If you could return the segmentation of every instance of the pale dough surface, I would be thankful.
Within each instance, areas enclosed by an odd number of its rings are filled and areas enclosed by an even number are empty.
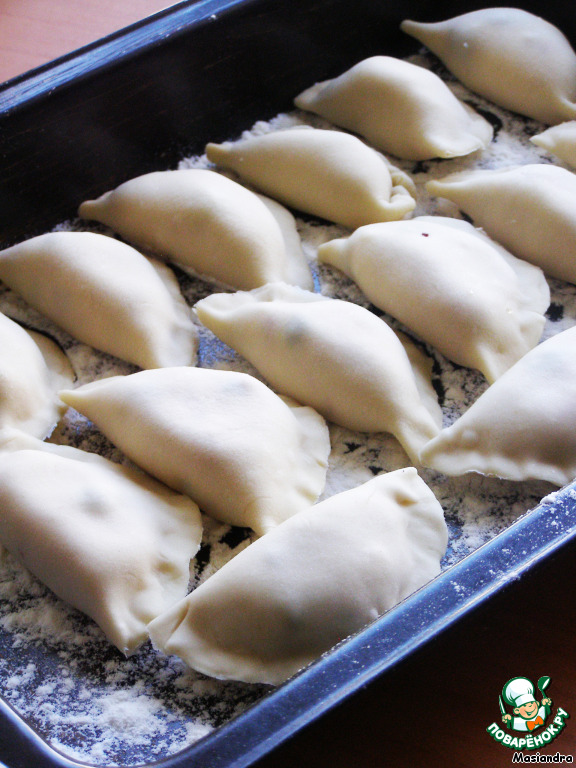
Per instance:
[[[299,513],[244,550],[191,594],[148,627],[154,643],[167,653],[177,654],[197,670],[216,677],[277,684],[374,619],[435,576],[440,571],[440,560],[446,547],[447,533],[442,508],[413,467],[377,477],[354,489],[336,495],[305,512]],[[334,576],[343,568],[347,575],[345,583]]]
[[[403,21],[401,28],[424,44],[441,59],[447,68],[467,87],[498,105],[549,124],[556,124],[576,117],[576,55],[568,40],[558,28],[541,18],[519,8],[487,8],[468,13],[440,22],[427,24],[409,20]]]
[[[293,103],[301,109],[315,113],[339,126],[361,135],[377,148],[401,158],[415,160],[459,157],[483,149],[491,142],[493,131],[489,123],[469,106],[458,100],[441,79],[431,71],[407,61],[388,56],[374,56],[358,63],[335,79],[316,84],[299,95]]]
[[[113,644],[126,654],[134,652],[147,638],[146,625],[187,593],[189,579],[189,562],[200,546],[202,526],[198,507],[189,498],[174,492],[140,472],[72,447],[49,444],[14,430],[3,430],[0,434],[0,539],[8,550],[61,598],[93,618]]]

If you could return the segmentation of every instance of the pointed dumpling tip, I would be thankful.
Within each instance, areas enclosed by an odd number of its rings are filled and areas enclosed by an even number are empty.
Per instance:
[[[318,260],[322,263],[330,264],[346,274],[348,274],[347,238],[340,238],[328,242],[321,245],[318,250]]]
[[[229,146],[225,143],[221,144],[213,143],[208,143],[205,148],[206,155],[209,161],[217,165],[224,159],[229,155]]]

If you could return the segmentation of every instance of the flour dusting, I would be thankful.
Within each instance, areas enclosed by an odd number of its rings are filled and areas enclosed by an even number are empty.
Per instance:
[[[174,754],[207,734],[267,694],[267,686],[211,680],[186,668],[177,658],[166,658],[148,644],[127,660],[111,647],[95,624],[57,599],[5,552],[0,559],[0,692],[54,747],[69,756],[89,763],[134,765]],[[455,479],[418,468],[444,508],[450,532],[450,544],[442,567],[447,568],[497,534],[543,498],[552,505],[556,489],[544,482],[515,483],[473,474]],[[420,53],[410,59],[441,74],[456,95],[481,111],[495,128],[495,139],[485,152],[452,160],[416,162],[391,159],[393,163],[411,175],[418,189],[416,215],[433,214],[460,217],[457,208],[449,202],[429,198],[423,183],[455,171],[554,161],[528,140],[543,128],[535,121],[514,116],[476,96],[454,81],[437,62]],[[377,474],[406,466],[409,461],[397,441],[388,434],[364,435],[331,425],[332,454],[324,498],[362,483]],[[112,375],[133,373],[137,368],[81,344],[34,311],[4,286],[0,286],[0,311],[54,338],[66,351],[80,384]],[[342,227],[298,215],[297,224],[319,293],[367,306],[396,329],[411,332],[369,304],[358,288],[347,278],[330,267],[316,263],[318,245],[350,233]],[[487,386],[481,374],[454,365],[419,340],[415,342],[433,358],[434,381],[447,426],[474,402]],[[251,532],[205,519],[203,544],[191,567],[191,587],[197,586],[252,541]],[[70,409],[52,439],[128,463],[124,456],[84,418]],[[576,287],[550,278],[552,299],[543,339],[576,324]],[[258,376],[254,369],[204,328],[200,328],[199,366],[245,371]],[[295,111],[255,125],[248,133],[259,134],[301,124],[334,129],[320,118]],[[191,305],[216,289],[175,269],[183,294]],[[76,220],[62,223],[57,229],[96,231],[112,235],[108,229]],[[211,168],[205,156],[182,159],[181,168]],[[462,587],[453,581],[456,593]]]

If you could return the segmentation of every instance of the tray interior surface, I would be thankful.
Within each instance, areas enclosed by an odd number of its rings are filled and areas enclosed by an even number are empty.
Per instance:
[[[0,189],[0,236],[4,245],[44,231],[74,216],[78,202],[107,190],[127,178],[152,170],[176,167],[181,158],[200,153],[206,141],[234,138],[258,120],[267,120],[290,107],[293,96],[311,83],[335,75],[359,59],[378,52],[401,56],[417,51],[413,41],[397,30],[402,18],[441,19],[462,11],[459,4],[422,2],[384,3],[319,0],[315,2],[217,2],[181,3],[170,11],[0,88],[0,151],[3,179]],[[446,579],[423,590],[402,608],[390,614],[375,632],[393,640],[379,647],[376,661],[367,662],[367,679],[383,670],[396,653],[400,658],[547,552],[552,544],[572,537],[572,512],[566,511],[562,530],[541,525],[544,514],[528,516],[523,524],[531,536],[532,548],[516,559],[507,556],[492,573],[490,569],[513,544],[495,539],[487,561],[473,557],[459,564],[460,589],[456,598]],[[246,754],[265,741],[265,728],[279,739],[350,691],[351,669],[331,677],[347,650],[340,650],[331,661],[326,659],[273,696],[264,687],[229,686],[226,706],[214,700],[215,690],[210,682],[194,680],[197,695],[216,712],[211,726],[224,723],[252,702],[262,701],[249,711]],[[42,605],[47,624],[29,648],[13,647],[15,655],[27,654],[31,682],[42,674],[54,682],[54,672],[62,673],[64,651],[55,644],[46,656],[41,637],[50,631],[49,621],[60,621],[49,596],[33,582],[20,585],[33,611]],[[501,494],[497,528],[533,505],[551,489],[537,482],[519,502],[514,490]],[[144,654],[126,668],[120,685],[133,686],[139,675],[153,673],[166,689],[176,680],[174,669],[157,672],[153,655]],[[573,32],[566,3],[526,3],[522,5],[557,23],[570,38]],[[226,725],[214,740],[213,765],[231,765],[243,748],[236,729],[235,747],[226,741]],[[107,657],[115,672],[113,652],[101,647],[94,670],[83,656],[77,670],[97,681]],[[457,543],[462,533],[461,521],[449,520],[455,544],[450,550],[445,564],[456,563],[464,553]],[[118,762],[151,762],[156,758],[146,743],[140,751],[115,755]],[[278,728],[278,706],[292,714],[287,728]],[[242,539],[215,531],[232,552]],[[177,718],[159,735],[167,741],[182,725]],[[26,663],[12,684],[26,686]],[[485,584],[470,579],[486,571],[493,574]],[[302,704],[316,690],[316,711]],[[77,621],[91,635],[80,618],[67,617],[72,635]],[[363,659],[362,638],[349,647]],[[78,681],[70,684],[71,696],[83,695]],[[428,612],[435,602],[444,606],[435,618]],[[560,501],[570,510],[571,491]],[[67,761],[47,753],[42,760]],[[30,745],[35,739],[24,730],[24,741]],[[570,296],[569,321],[576,312]],[[190,741],[190,732],[175,738]],[[122,706],[121,691],[113,703]],[[101,644],[96,632],[90,641]],[[486,5],[471,2],[470,9]],[[182,277],[184,289],[193,290]],[[26,579],[19,571],[13,579]],[[331,699],[326,692],[336,689]]]

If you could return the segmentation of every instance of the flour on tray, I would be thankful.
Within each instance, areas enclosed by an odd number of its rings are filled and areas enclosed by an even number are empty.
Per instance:
[[[0,691],[21,715],[54,747],[70,757],[94,763],[130,765],[160,759],[193,743],[265,695],[268,687],[211,680],[185,667],[178,659],[163,657],[148,644],[127,660],[107,643],[95,623],[63,604],[5,553],[0,560]],[[474,474],[452,478],[418,468],[444,508],[450,532],[450,544],[442,566],[450,566],[500,531],[555,490],[545,482],[512,483]],[[437,69],[457,96],[478,109],[495,127],[495,139],[485,152],[452,160],[415,162],[392,160],[411,175],[418,188],[416,215],[432,214],[461,216],[453,204],[427,197],[423,182],[469,168],[491,168],[535,162],[551,162],[551,158],[528,140],[543,128],[538,122],[514,116],[467,91],[423,54],[410,60]],[[331,425],[332,454],[324,498],[357,485],[377,474],[406,466],[406,457],[396,440],[387,434],[364,435]],[[77,342],[26,305],[7,289],[0,285],[0,310],[53,337],[66,350],[80,383],[111,375],[131,373],[137,369]],[[313,272],[317,292],[370,306],[352,281],[328,267],[314,262],[319,244],[349,233],[341,227],[298,216],[297,223]],[[434,383],[444,411],[445,425],[454,421],[487,387],[481,374],[457,366],[418,342],[434,359]],[[251,533],[206,519],[203,545],[192,565],[191,585],[199,584],[250,542]],[[121,461],[127,460],[84,418],[70,411],[55,439]],[[544,338],[576,324],[576,286],[549,279],[552,296]],[[199,366],[246,371],[257,376],[255,370],[205,329],[200,329]],[[321,119],[295,111],[255,125],[250,133],[259,134],[300,124],[332,128]],[[190,305],[211,293],[215,288],[176,269],[181,288]],[[180,168],[211,167],[204,156],[183,159]],[[63,222],[58,229],[89,229],[85,222]],[[394,319],[385,317],[392,327],[406,331]],[[89,227],[93,231],[107,232],[103,227]]]

